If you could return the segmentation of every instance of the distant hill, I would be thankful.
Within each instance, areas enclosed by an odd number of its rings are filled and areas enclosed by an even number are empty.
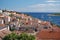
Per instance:
[[[52,13],[54,14],[50,14],[47,16],[60,16],[60,13]]]

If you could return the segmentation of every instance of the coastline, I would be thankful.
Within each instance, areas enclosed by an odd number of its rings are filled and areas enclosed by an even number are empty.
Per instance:
[[[55,13],[53,14],[48,14],[48,16],[60,16],[60,13]]]

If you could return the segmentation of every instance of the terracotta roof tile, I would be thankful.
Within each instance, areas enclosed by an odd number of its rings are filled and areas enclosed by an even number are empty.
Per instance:
[[[0,24],[0,28],[1,27],[5,26],[5,24]]]
[[[0,38],[2,38],[6,35],[12,33],[8,30],[6,29],[1,31],[0,32]]]
[[[7,34],[11,33],[11,32],[7,30],[3,30],[2,33]]]
[[[0,30],[0,37],[3,38],[4,36],[4,35]]]
[[[55,39],[59,39],[60,37],[60,32],[55,31],[57,32],[54,31],[50,32],[51,31],[40,31],[37,35],[38,38],[41,39],[45,39],[43,38],[47,39],[50,38],[48,39],[52,38]]]

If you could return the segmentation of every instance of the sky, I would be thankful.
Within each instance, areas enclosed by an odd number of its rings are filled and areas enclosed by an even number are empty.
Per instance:
[[[60,12],[60,0],[0,0],[0,9],[4,9],[17,11],[22,12]]]

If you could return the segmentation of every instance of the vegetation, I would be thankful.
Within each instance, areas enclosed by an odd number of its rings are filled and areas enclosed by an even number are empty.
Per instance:
[[[27,33],[23,33],[19,35],[18,35],[14,33],[12,33],[8,35],[3,38],[3,40],[35,40],[35,36],[26,34]]]
[[[11,14],[9,16],[11,17],[15,15]]]
[[[23,14],[20,12],[15,12],[18,14]]]
[[[18,37],[15,33],[12,33],[8,35],[3,38],[3,40],[17,40],[17,36]]]
[[[15,27],[10,27],[10,31],[14,31],[15,29]]]
[[[52,27],[54,25],[55,25],[60,28],[60,25],[57,25],[51,22]]]
[[[52,14],[47,14],[50,16],[60,16],[60,13],[54,13]]]
[[[16,29],[14,28],[10,28],[10,31],[14,31]]]
[[[60,28],[60,25],[58,25],[56,26]]]
[[[52,15],[60,15],[60,13],[55,13]]]
[[[15,17],[20,20],[21,19],[23,18],[20,17]]]
[[[51,24],[52,26],[55,25],[52,21]]]

